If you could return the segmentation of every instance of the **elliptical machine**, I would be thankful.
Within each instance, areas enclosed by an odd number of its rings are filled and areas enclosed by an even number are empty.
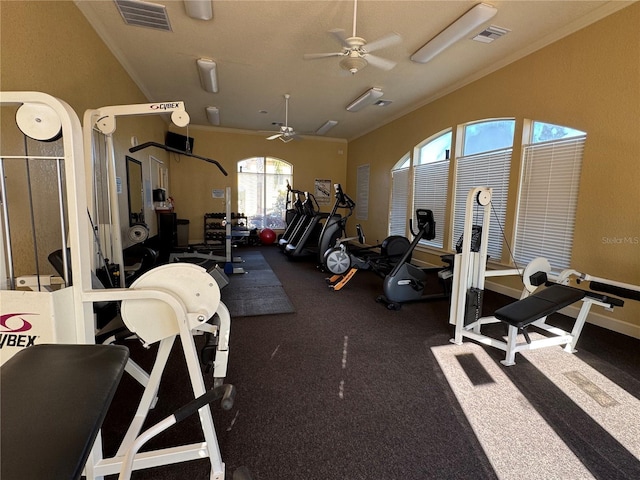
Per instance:
[[[327,278],[327,282],[332,290],[339,290],[345,286],[358,270],[370,270],[382,277],[386,275],[406,253],[410,246],[409,240],[401,236],[393,235],[386,238],[381,244],[368,247],[355,247],[348,242],[356,239],[361,244],[365,244],[365,238],[361,226],[356,224],[357,237],[342,238],[338,239],[333,247],[326,250],[321,261],[321,270],[331,272],[332,277]],[[376,253],[374,249],[379,249],[380,253]],[[408,257],[410,260],[411,252]]]
[[[440,258],[447,264],[445,267],[421,268],[409,263],[413,252],[421,240],[432,240],[436,234],[436,225],[432,211],[425,209],[417,209],[416,214],[419,231],[414,233],[412,223],[410,219],[410,231],[415,236],[408,249],[394,267],[386,276],[383,282],[383,295],[376,297],[376,302],[385,304],[389,310],[399,310],[402,303],[421,301],[429,301],[450,298],[453,272],[453,258],[449,254]],[[440,292],[424,294],[428,276],[437,273],[439,283],[443,287]]]
[[[325,271],[324,259],[326,251],[332,248],[346,233],[346,225],[349,217],[353,214],[356,204],[347,194],[343,192],[341,184],[334,184],[335,196],[335,202],[331,212],[324,224],[320,236],[318,253],[319,269]],[[346,209],[347,211],[344,215],[338,214],[338,209]]]

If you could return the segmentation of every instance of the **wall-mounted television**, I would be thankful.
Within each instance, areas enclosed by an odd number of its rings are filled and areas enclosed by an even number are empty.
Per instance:
[[[165,145],[172,148],[177,149],[182,151],[193,152],[194,141],[193,137],[189,137],[172,132],[168,131],[165,137]]]

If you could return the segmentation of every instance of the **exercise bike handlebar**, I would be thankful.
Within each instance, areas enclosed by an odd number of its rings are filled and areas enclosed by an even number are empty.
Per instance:
[[[427,209],[417,209],[416,214],[418,221],[419,230],[416,233],[413,229],[413,222],[411,217],[409,220],[409,227],[410,231],[414,237],[420,236],[421,239],[432,240],[435,236],[435,230],[436,226],[432,211]]]
[[[355,203],[342,189],[341,184],[334,184],[335,194],[337,200],[336,205],[342,208],[348,208],[352,211],[355,207]]]

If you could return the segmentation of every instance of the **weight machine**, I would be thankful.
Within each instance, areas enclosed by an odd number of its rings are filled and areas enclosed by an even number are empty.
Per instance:
[[[608,310],[623,306],[624,300],[606,295],[610,293],[620,297],[640,300],[640,287],[633,285],[592,276],[569,269],[563,271],[558,275],[553,275],[548,261],[543,258],[533,259],[522,272],[518,269],[486,270],[492,188],[478,187],[471,190],[467,196],[463,239],[461,252],[455,255],[450,313],[450,323],[454,325],[455,331],[452,343],[461,344],[465,337],[483,344],[505,351],[505,359],[501,362],[506,366],[514,365],[517,352],[553,346],[563,345],[566,352],[573,353],[592,305],[599,306]],[[499,309],[491,316],[481,316],[482,304],[486,278],[515,275],[522,277],[524,287],[520,300]],[[578,302],[583,302],[571,332],[566,331],[547,323],[547,317],[561,309]],[[508,330],[506,340],[492,337],[482,331],[483,326],[499,322],[506,324]],[[474,231],[474,210],[477,206],[481,210],[482,220],[480,248],[477,252],[472,250]],[[569,285],[572,278],[578,283],[589,280],[591,291]],[[528,328],[534,328],[545,334],[540,338],[531,339]],[[524,341],[517,337],[521,333]],[[479,232],[476,226],[475,235]]]
[[[16,119],[20,133],[40,142],[55,141],[44,150],[55,154],[38,155],[6,155],[0,151],[0,189],[2,237],[0,244],[0,301],[2,320],[0,363],[4,363],[27,346],[43,344],[95,344],[95,326],[92,305],[96,302],[120,301],[124,324],[146,345],[159,342],[158,352],[151,373],[137,371],[132,374],[145,388],[135,416],[114,458],[103,458],[101,436],[97,437],[84,468],[86,479],[99,479],[125,469],[125,455],[132,450],[148,412],[155,404],[158,389],[173,343],[179,338],[185,358],[194,398],[202,398],[206,392],[193,335],[202,331],[218,337],[213,376],[218,384],[226,375],[230,327],[229,312],[221,301],[219,289],[213,278],[198,266],[185,264],[164,265],[143,274],[130,287],[97,290],[92,287],[91,274],[94,268],[95,253],[92,244],[94,230],[90,223],[88,194],[92,185],[85,168],[93,165],[93,130],[97,128],[106,135],[109,177],[110,202],[113,226],[115,260],[119,268],[123,267],[112,139],[116,116],[170,113],[177,125],[184,126],[189,120],[182,102],[106,107],[85,112],[84,136],[77,115],[67,104],[46,94],[35,92],[1,92],[1,108],[16,108]],[[53,161],[58,180],[54,189],[60,213],[58,223],[62,247],[64,281],[40,275],[16,278],[5,167],[5,162],[15,160],[34,162]],[[204,441],[170,448],[144,452],[131,457],[134,470],[205,458],[210,461],[210,480],[224,480],[225,474],[209,404],[197,405]],[[3,455],[8,454],[12,439],[3,438]],[[72,270],[73,284],[68,280]]]

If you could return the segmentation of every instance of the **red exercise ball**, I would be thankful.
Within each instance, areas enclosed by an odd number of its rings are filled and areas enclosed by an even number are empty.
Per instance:
[[[274,231],[268,228],[265,228],[260,231],[259,237],[263,245],[270,245],[274,243],[276,239],[276,235]]]

